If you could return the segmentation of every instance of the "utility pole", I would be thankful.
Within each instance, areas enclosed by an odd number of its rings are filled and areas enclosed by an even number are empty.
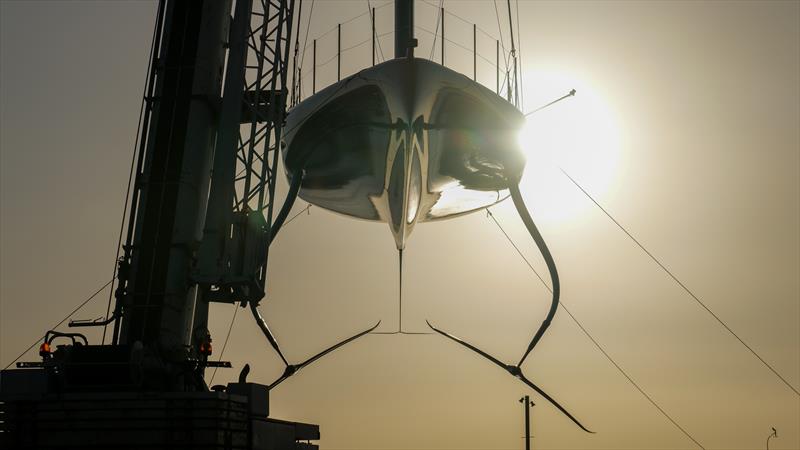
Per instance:
[[[524,414],[525,433],[524,437],[525,441],[525,450],[531,450],[531,445],[530,424],[530,411],[531,407],[536,406],[534,402],[529,399],[531,398],[527,395],[519,399],[519,402],[523,404]]]

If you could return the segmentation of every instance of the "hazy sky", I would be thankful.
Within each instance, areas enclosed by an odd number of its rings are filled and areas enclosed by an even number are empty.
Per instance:
[[[794,386],[800,389],[800,2],[519,2],[526,111],[576,86],[579,96],[533,118],[534,141],[557,150],[554,158]],[[155,2],[1,2],[0,7],[0,365],[4,365],[110,278],[155,9]],[[706,448],[762,449],[773,425],[779,432],[770,449],[800,449],[800,399],[739,344],[557,171],[532,155],[523,192],[559,267],[565,304],[626,371],[685,429]],[[505,372],[440,336],[368,336],[315,363],[271,393],[273,416],[321,424],[323,448],[428,448],[517,449],[523,447],[520,396],[532,393]],[[268,298],[261,306],[290,361],[298,361],[382,318],[387,331],[396,327],[397,272],[394,244],[386,225],[355,221],[314,208],[284,229],[271,252]],[[511,363],[519,358],[549,305],[549,295],[486,215],[482,213],[416,228],[406,250],[404,327],[423,331],[426,318]],[[533,416],[534,447],[558,449],[680,449],[697,447],[620,375],[562,310],[524,367],[527,374],[598,434],[586,435],[537,395]],[[284,370],[246,311],[240,311],[226,353],[236,369],[219,371],[214,383],[234,379],[244,362],[251,363],[251,380],[268,383]],[[367,10],[366,1],[316,1],[309,40]],[[444,1],[446,8],[496,37],[498,27],[491,1]],[[509,202],[492,210],[537,269],[545,273],[544,264]],[[213,305],[211,327],[219,353],[233,306]],[[343,48],[369,38],[366,15],[343,26]],[[348,74],[370,63],[368,43],[345,53],[342,72]],[[471,26],[447,15],[447,37],[471,49]],[[449,43],[446,58],[452,68],[471,74],[471,54]],[[430,30],[436,28],[435,8],[417,2],[417,26]],[[317,63],[324,64],[333,54],[335,33],[320,39]],[[90,304],[76,317],[93,318],[105,313],[105,297]],[[317,87],[326,86],[335,76],[335,62],[319,68]],[[390,31],[392,7],[378,9],[378,33]],[[494,41],[480,33],[479,51],[494,62]],[[479,79],[494,88],[494,71],[481,59]],[[431,37],[420,30],[418,56],[430,56]],[[381,47],[389,58],[392,36],[385,36]],[[500,17],[508,46],[507,21]]]

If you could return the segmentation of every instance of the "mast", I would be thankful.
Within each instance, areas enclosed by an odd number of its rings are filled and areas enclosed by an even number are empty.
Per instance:
[[[414,0],[395,0],[395,58],[413,57],[414,49],[417,45],[417,41],[414,37]]]

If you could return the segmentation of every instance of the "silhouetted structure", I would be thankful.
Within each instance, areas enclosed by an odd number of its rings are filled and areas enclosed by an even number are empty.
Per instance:
[[[0,374],[0,446],[11,449],[74,448],[148,448],[277,449],[317,448],[307,442],[319,438],[319,426],[269,419],[269,386],[246,382],[246,370],[237,382],[208,389],[202,376],[206,367],[230,367],[229,363],[211,361],[212,343],[207,327],[209,301],[256,303],[263,297],[266,268],[266,247],[270,238],[275,177],[274,159],[285,112],[287,60],[295,0],[238,0],[231,19],[232,0],[160,0],[154,35],[128,221],[126,244],[116,272],[116,306],[108,319],[69,324],[75,326],[114,326],[110,345],[90,345],[80,333],[48,332],[40,349],[41,362],[23,363]],[[247,199],[241,204],[236,201],[236,160],[243,154],[247,168],[245,185],[237,190]]]
[[[529,396],[527,395],[522,398],[520,398],[519,402],[522,403],[524,411],[524,424],[525,432],[524,437],[526,450],[531,450],[531,441],[532,437],[530,433],[530,410],[535,404],[531,401]]]

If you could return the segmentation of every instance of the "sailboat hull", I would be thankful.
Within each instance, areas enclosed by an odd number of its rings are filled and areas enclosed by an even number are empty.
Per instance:
[[[290,178],[303,171],[303,179],[299,195],[311,204],[352,217],[388,222],[399,248],[403,248],[407,238],[416,223],[453,217],[490,206],[508,197],[508,186],[519,181],[526,163],[516,138],[524,118],[517,109],[490,90],[460,74],[430,61],[416,58],[398,58],[364,70],[332,85],[303,101],[289,112],[284,129],[282,145],[285,167]]]

